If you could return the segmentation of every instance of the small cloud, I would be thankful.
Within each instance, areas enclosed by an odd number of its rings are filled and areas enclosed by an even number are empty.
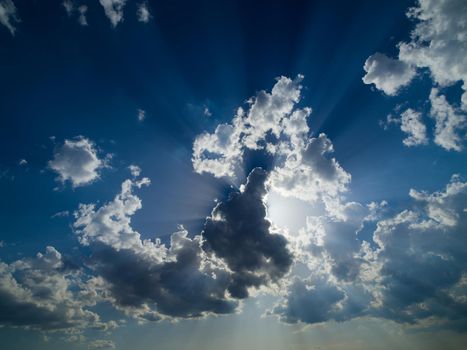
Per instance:
[[[21,160],[17,163],[21,166],[26,166],[28,163],[26,159],[19,159]]]
[[[83,26],[87,26],[88,25],[86,15],[88,9],[87,5],[84,5],[76,6],[73,0],[64,0],[62,4],[66,11],[68,16],[70,17],[75,13],[79,14],[78,15],[78,20],[79,24]]]
[[[73,139],[65,139],[63,145],[57,147],[54,153],[54,158],[48,164],[50,169],[59,175],[58,180],[64,183],[69,180],[73,187],[83,186],[91,183],[99,178],[101,169],[107,167],[111,155],[108,154],[103,160],[99,158],[94,142],[82,136],[79,136]]]
[[[138,112],[137,117],[139,122],[143,122],[146,118],[146,111],[142,109],[138,109]]]
[[[207,106],[205,106],[203,112],[203,114],[207,117],[213,116],[212,115],[212,113]]]
[[[381,53],[375,53],[366,60],[364,67],[366,74],[362,79],[365,84],[374,84],[377,89],[382,91],[387,95],[392,96],[396,95],[401,88],[408,85],[412,80],[416,73],[414,68],[410,65],[400,60],[391,58]]]
[[[88,344],[88,349],[114,349],[116,348],[114,343],[112,341],[108,340],[94,340]]]
[[[127,168],[129,169],[131,174],[133,177],[137,177],[139,176],[141,172],[141,168],[135,165],[131,165]]]
[[[58,212],[52,215],[51,218],[55,218],[68,217],[70,215],[69,211],[62,211]]]
[[[4,25],[10,32],[14,37],[16,29],[16,28],[13,24],[13,23],[17,23],[21,21],[17,15],[17,10],[14,4],[11,0],[4,0],[0,2],[0,23]]]
[[[100,3],[103,7],[106,15],[109,19],[111,23],[114,28],[121,22],[124,20],[123,14],[123,10],[127,0],[99,0]]]
[[[152,17],[149,11],[148,6],[146,2],[144,2],[137,5],[137,17],[139,22],[148,23]]]

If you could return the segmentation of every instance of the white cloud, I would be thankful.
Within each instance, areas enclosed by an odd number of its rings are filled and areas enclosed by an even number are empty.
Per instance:
[[[81,5],[77,7],[74,1],[72,0],[64,0],[62,4],[66,11],[68,16],[71,17],[73,14],[77,12],[78,16],[78,20],[79,24],[83,26],[87,26],[88,24],[86,16],[88,8],[87,5]]]
[[[212,112],[210,110],[207,106],[204,106],[203,113],[204,116],[208,117],[212,116]]]
[[[118,24],[124,20],[123,13],[124,8],[127,0],[99,0],[100,3],[103,7],[106,15],[109,19],[113,27],[116,27]]]
[[[137,17],[139,22],[148,23],[152,17],[149,11],[148,6],[146,2],[143,2],[137,5]]]
[[[401,130],[409,135],[403,140],[404,145],[409,147],[411,146],[424,145],[428,143],[428,140],[426,132],[426,127],[423,123],[421,119],[421,114],[409,108],[401,114]]]
[[[219,124],[213,134],[204,133],[196,137],[193,148],[193,167],[197,173],[209,172],[218,177],[234,177],[240,173],[245,151],[261,150],[275,158],[268,182],[272,189],[284,196],[296,198],[311,202],[322,200],[326,202],[327,209],[339,216],[339,195],[346,190],[351,177],[335,159],[329,156],[333,151],[332,143],[323,133],[316,137],[310,137],[307,120],[311,113],[311,108],[297,108],[301,95],[301,82],[304,77],[299,74],[295,80],[285,77],[279,77],[271,92],[261,91],[248,101],[250,109],[239,109],[231,124]]]
[[[449,103],[444,95],[440,95],[438,89],[433,88],[431,91],[430,96],[431,107],[430,114],[435,121],[435,137],[434,139],[435,143],[447,150],[461,151],[463,148],[463,143],[466,138],[465,130],[467,126],[467,116],[451,105]]]
[[[58,179],[63,183],[70,181],[73,187],[83,186],[91,183],[99,178],[99,173],[102,168],[107,166],[107,159],[100,159],[94,143],[85,137],[80,136],[73,139],[65,139],[64,143],[56,148],[53,159],[48,163],[49,167],[59,175]]]
[[[141,172],[141,168],[135,165],[131,165],[127,168],[129,169],[131,174],[133,177],[137,177],[139,176]]]
[[[412,32],[412,41],[400,43],[399,48],[399,60],[418,68],[428,68],[434,82],[442,87],[451,85],[459,81],[463,81],[463,90],[467,91],[467,25],[467,3],[463,0],[419,0],[418,6],[410,9],[408,13],[409,18],[419,21]],[[463,110],[467,110],[467,92],[463,92],[462,101]]]
[[[243,151],[243,146],[240,141],[243,127],[243,110],[240,109],[238,115],[233,119],[233,124],[221,124],[216,127],[215,132],[211,134],[205,133],[197,136],[194,142],[193,149],[193,156],[192,160],[195,171],[199,173],[207,172],[212,174],[217,177],[225,177],[223,176],[233,177],[242,159]]]
[[[14,4],[11,0],[4,0],[0,2],[0,23],[4,25],[10,32],[13,36],[15,34],[16,30],[16,28],[13,23],[17,23],[20,22],[19,18],[17,15],[17,10]]]
[[[362,80],[366,84],[374,84],[377,89],[381,90],[386,94],[391,96],[396,95],[401,88],[408,85],[415,75],[415,70],[411,66],[404,62],[396,59],[393,59],[381,53],[376,53],[367,59],[364,65],[364,69],[366,73]]]
[[[20,166],[26,166],[28,163],[29,162],[25,159],[20,159],[18,163]]]
[[[146,116],[146,111],[142,109],[138,109],[137,117],[139,122],[143,122],[145,120]]]
[[[364,68],[367,73],[362,80],[366,83],[374,83],[376,87],[389,95],[396,95],[400,87],[409,84],[417,69],[426,69],[430,72],[433,85],[430,100],[432,104],[431,115],[436,120],[435,143],[448,150],[460,151],[465,138],[459,134],[465,126],[465,113],[467,109],[467,25],[467,2],[463,0],[419,0],[416,6],[409,9],[407,16],[417,22],[411,33],[411,41],[398,43],[399,53],[398,60],[391,59],[384,55],[377,53],[366,60]],[[463,93],[461,98],[459,111],[448,104],[444,96],[439,95],[439,89],[453,85],[458,82],[462,82]],[[410,137],[403,141],[407,146],[418,144],[416,137]],[[413,119],[408,128],[413,131]],[[421,124],[417,124],[417,130],[421,132]]]
[[[140,180],[127,180],[122,183],[121,192],[111,201],[96,209],[94,204],[85,205],[81,204],[78,211],[74,213],[76,220],[73,225],[78,235],[81,244],[86,245],[97,242],[110,246],[116,250],[127,249],[133,249],[138,251],[149,250],[153,249],[150,242],[142,241],[138,232],[134,231],[131,225],[131,216],[138,210],[142,208],[141,200],[132,192],[134,187],[138,188],[151,183],[147,177]]]

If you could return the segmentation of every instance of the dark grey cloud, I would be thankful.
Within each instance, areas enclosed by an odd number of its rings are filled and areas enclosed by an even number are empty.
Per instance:
[[[296,278],[290,287],[288,295],[284,304],[276,307],[273,312],[281,315],[281,320],[287,323],[295,323],[300,322],[313,324],[327,321],[334,318],[333,314],[336,312],[336,303],[344,299],[345,294],[334,285],[324,281],[313,284]]]
[[[226,289],[231,278],[227,272],[220,269],[202,265],[208,263],[204,259],[199,236],[191,239],[186,236],[186,230],[172,234],[171,245],[168,252],[169,258],[159,261],[140,254],[130,249],[117,250],[111,247],[98,243],[93,246],[92,266],[95,272],[109,284],[109,292],[117,306],[123,308],[146,308],[146,306],[160,314],[172,317],[192,318],[202,316],[207,313],[220,314],[233,313],[238,305],[236,301],[226,298]],[[154,321],[154,313],[143,314],[139,316]]]
[[[80,298],[80,293],[83,289],[84,277],[76,267],[71,264],[54,248],[49,246],[44,253],[39,253],[33,258],[24,258],[8,264],[0,262],[0,325],[5,325],[45,330],[53,330],[70,328],[81,329],[85,327],[106,328],[106,324],[101,322],[98,315],[87,308],[95,304],[91,297],[86,300]]]
[[[284,236],[271,232],[271,224],[266,218],[266,207],[263,201],[266,191],[265,182],[268,174],[261,168],[256,168],[251,171],[244,187],[238,192],[232,192],[227,201],[219,203],[214,209],[211,216],[206,221],[202,235],[205,240],[203,247],[209,253],[214,254],[225,262],[232,272],[232,281],[228,289],[232,296],[239,298],[248,297],[248,287],[258,287],[271,281],[276,281],[287,273],[292,263],[292,255],[287,248],[287,241]]]

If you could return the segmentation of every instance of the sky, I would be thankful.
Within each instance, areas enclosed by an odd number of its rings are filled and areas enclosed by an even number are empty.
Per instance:
[[[467,349],[467,132],[467,2],[463,0],[369,1],[266,1],[0,0],[0,340],[5,349],[120,349],[124,350],[237,349],[307,350],[316,349]]]

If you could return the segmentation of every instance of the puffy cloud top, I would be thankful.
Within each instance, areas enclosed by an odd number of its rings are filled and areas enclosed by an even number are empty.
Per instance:
[[[90,139],[80,136],[73,139],[66,139],[63,144],[57,147],[54,153],[54,159],[48,162],[49,167],[59,175],[58,179],[63,183],[70,181],[73,187],[77,187],[87,185],[98,179],[100,175],[99,173],[102,168],[106,166],[106,160],[100,159],[94,143]]]

